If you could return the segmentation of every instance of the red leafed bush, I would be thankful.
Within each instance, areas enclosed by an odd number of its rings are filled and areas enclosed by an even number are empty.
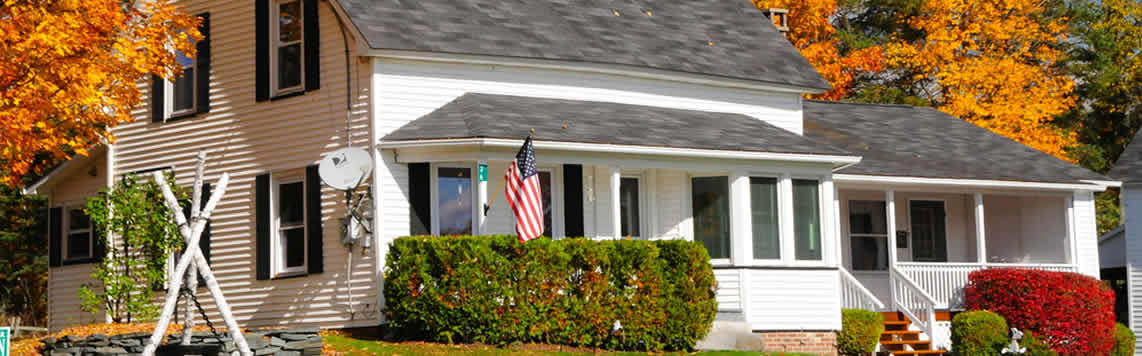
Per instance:
[[[1056,351],[1064,355],[1107,355],[1114,346],[1114,292],[1094,278],[1075,273],[1000,268],[975,271],[970,274],[968,284],[964,289],[965,307],[970,310],[988,310],[1003,316],[1012,328],[1031,330],[1037,336],[1042,338]]]

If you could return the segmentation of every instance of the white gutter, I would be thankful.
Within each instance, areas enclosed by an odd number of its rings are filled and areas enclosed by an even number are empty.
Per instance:
[[[757,152],[703,149],[680,148],[609,144],[545,141],[532,141],[535,149],[622,154],[635,154],[703,158],[760,160],[815,163],[830,163],[838,165],[854,164],[860,162],[860,156]],[[377,148],[384,149],[430,148],[441,147],[471,146],[519,148],[524,140],[513,139],[465,138],[463,139],[443,139],[379,142]]]
[[[932,178],[920,177],[882,176],[845,174],[833,174],[834,181],[846,183],[889,184],[914,185],[930,185],[953,186],[981,188],[1013,188],[1058,190],[1073,191],[1077,190],[1088,191],[1103,191],[1109,186],[1092,182],[1088,184],[1068,183],[1051,183],[1020,181],[988,180],[978,179]]]

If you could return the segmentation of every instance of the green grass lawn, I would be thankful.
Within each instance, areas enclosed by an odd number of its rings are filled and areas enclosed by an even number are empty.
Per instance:
[[[647,353],[624,352],[558,351],[561,347],[550,345],[526,345],[503,348],[486,345],[450,345],[414,342],[404,343],[396,343],[365,339],[360,339],[344,335],[328,335],[323,338],[326,345],[325,350],[338,352],[348,356],[367,355],[398,355],[405,356],[438,355],[499,356],[530,355],[571,356],[592,355],[625,356],[647,355]],[[732,351],[706,351],[691,353],[669,353],[669,355],[730,356],[755,356],[759,355],[774,356],[813,356],[806,354],[784,353],[767,353]]]

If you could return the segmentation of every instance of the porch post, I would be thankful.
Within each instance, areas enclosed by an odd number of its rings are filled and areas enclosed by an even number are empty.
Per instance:
[[[477,211],[476,216],[476,220],[475,235],[483,235],[487,234],[487,216],[484,208],[488,202],[487,180],[483,180],[477,179],[476,191],[477,195],[477,200],[475,206]],[[485,160],[479,160],[478,162],[477,171],[482,167],[487,167],[489,161]]]
[[[752,258],[752,234],[750,188],[749,175],[743,172],[731,172],[729,177],[730,191],[729,199],[730,213],[730,244],[731,262],[735,265],[744,265],[749,263]]]
[[[610,192],[611,198],[610,202],[612,229],[613,235],[616,240],[625,238],[623,237],[621,231],[621,203],[620,199],[621,169],[615,165],[610,167]]]
[[[976,236],[977,258],[978,263],[982,264],[986,264],[987,262],[985,222],[985,214],[983,202],[983,194],[976,192],[974,196],[975,207],[974,211],[975,217],[975,230]]]
[[[885,193],[888,242],[888,255],[889,267],[890,269],[895,268],[898,258],[897,254],[896,235],[896,214],[894,190],[887,190]]]

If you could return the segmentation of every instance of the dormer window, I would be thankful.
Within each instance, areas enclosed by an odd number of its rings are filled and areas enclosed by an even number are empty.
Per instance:
[[[766,17],[770,19],[775,27],[780,31],[784,33],[789,31],[788,22],[788,10],[784,9],[776,8],[770,8],[762,10]]]

